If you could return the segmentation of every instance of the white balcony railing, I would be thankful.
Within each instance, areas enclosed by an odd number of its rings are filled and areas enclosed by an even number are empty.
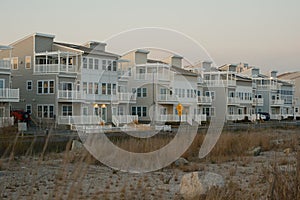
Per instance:
[[[239,104],[241,100],[239,99],[241,98],[235,97],[227,97],[227,100],[228,104]]]
[[[104,122],[101,118],[100,116],[92,115],[83,116],[85,115],[81,116],[59,116],[58,120],[58,124],[71,125],[98,125],[102,122]]]
[[[14,117],[0,117],[0,128],[4,127],[13,126],[14,122]]]
[[[199,123],[206,121],[207,119],[206,115],[202,114],[204,115],[200,114],[195,116],[187,115],[182,115],[181,117],[177,115],[169,114],[165,115],[161,115],[157,116],[157,121],[160,122],[186,122],[194,120],[195,121]]]
[[[167,102],[171,102],[178,101],[178,97],[175,95],[163,94],[159,94],[158,97],[158,101]]]
[[[253,98],[253,105],[256,106],[263,106],[264,103],[264,99],[262,98]]]
[[[112,121],[114,125],[118,127],[121,124],[127,124],[135,122],[138,122],[138,116],[136,115],[113,115],[112,117]]]
[[[136,73],[134,74],[134,78],[135,80],[139,80],[156,81],[170,81],[174,80],[174,77],[173,73],[162,74],[158,73]]]
[[[86,95],[82,92],[74,90],[59,90],[58,93],[58,98],[60,99],[73,100],[77,100],[86,99]]]
[[[69,66],[62,64],[36,64],[34,67],[34,72],[37,73],[47,74],[48,73],[62,73],[60,72],[69,73],[74,73],[78,71],[76,71],[77,67],[76,65],[67,65]]]
[[[111,95],[93,94],[86,94],[86,92],[73,90],[59,90],[58,93],[58,98],[62,100],[71,100],[69,101],[76,100],[91,100],[116,101],[125,102],[136,101],[136,94],[128,93],[119,93],[115,95]]]
[[[5,88],[4,89],[0,89],[0,102],[19,102],[19,89],[15,89]]]
[[[11,68],[10,61],[8,60],[0,60],[0,69],[10,69]]]
[[[204,80],[204,85],[208,86],[209,87],[221,87],[236,86],[236,80]]]
[[[211,104],[212,102],[212,97],[206,96],[198,96],[198,103],[203,104]]]
[[[277,100],[272,100],[271,103],[272,106],[277,106],[284,105],[284,100],[282,99],[275,99]]]
[[[118,93],[117,96],[118,101],[123,102],[137,101],[136,100],[137,96],[136,93],[126,93],[120,92],[122,93]]]

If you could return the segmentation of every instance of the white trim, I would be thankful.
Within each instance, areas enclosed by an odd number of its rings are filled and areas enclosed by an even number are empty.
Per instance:
[[[18,70],[19,68],[19,61],[18,57],[12,57],[11,60],[11,70]],[[14,59],[18,60],[17,61],[17,67],[18,68],[14,69]]]
[[[27,106],[30,106],[30,112],[31,110],[30,115],[32,112],[32,104],[26,104],[25,107],[25,111],[28,112],[27,110]]]
[[[31,69],[32,67],[32,57],[30,56],[25,56],[25,63],[24,61],[25,65],[25,69]],[[26,63],[27,58],[30,58],[30,66],[31,67],[27,68],[27,61]]]
[[[51,79],[49,80],[37,80],[37,87],[36,87],[37,89],[36,94],[38,95],[51,94],[49,95],[55,94],[55,80]],[[45,82],[47,81],[49,83],[48,88],[48,93],[44,93],[44,82]],[[53,89],[53,93],[50,93],[50,81],[53,81],[54,83]],[[38,91],[39,87],[38,83],[41,82],[42,82],[42,93],[39,93]]]
[[[44,119],[54,119],[55,113],[55,108],[54,104],[37,104],[37,118]],[[44,116],[44,106],[48,106],[48,113],[47,115],[49,116],[45,117]],[[41,106],[42,106],[42,117],[39,117],[38,114],[38,107]],[[49,113],[50,109],[50,106],[53,106],[53,118],[50,117],[50,111]]]

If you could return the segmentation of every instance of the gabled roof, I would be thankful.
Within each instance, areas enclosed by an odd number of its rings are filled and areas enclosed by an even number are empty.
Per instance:
[[[300,71],[296,71],[298,72],[287,72],[282,74],[278,76],[278,78],[283,79],[289,79],[294,80],[292,79],[300,78]]]
[[[98,50],[80,45],[72,44],[68,43],[54,42],[54,44],[56,44],[70,48],[71,48],[83,51],[86,54],[90,54],[106,56],[116,57],[120,57],[119,55],[112,53]]]

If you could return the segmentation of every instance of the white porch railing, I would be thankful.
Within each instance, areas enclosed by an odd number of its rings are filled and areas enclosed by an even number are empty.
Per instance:
[[[127,124],[132,123],[136,121],[137,123],[138,119],[138,116],[136,115],[113,115],[112,117],[112,121],[114,125],[118,127],[121,124]]]
[[[171,81],[175,78],[174,77],[173,73],[162,74],[158,73],[135,73],[134,76],[135,79],[138,80],[142,80],[153,81],[151,80],[158,81]]]
[[[194,120],[195,121],[199,123],[206,121],[207,119],[206,115],[204,115],[200,114],[195,116],[189,115],[182,115],[181,117],[177,115],[169,114],[165,115],[161,115],[157,116],[157,121],[160,122],[186,122]]]
[[[221,87],[232,86],[236,86],[236,80],[204,80],[204,85],[213,87]]]
[[[10,61],[8,60],[0,60],[0,69],[10,69],[11,67]]]
[[[271,105],[276,106],[280,105],[284,105],[284,100],[282,99],[275,99],[277,100],[273,100],[271,101]]]
[[[227,100],[228,104],[239,104],[240,102],[240,98],[236,97],[227,97]]]
[[[270,119],[273,120],[281,120],[282,119],[282,115],[280,114],[270,114]]]
[[[87,116],[59,116],[58,120],[58,124],[73,125],[71,124],[84,125],[90,125],[95,124],[93,125],[98,125],[102,122],[104,122],[105,121],[101,119],[101,117],[94,115],[89,115]]]
[[[173,101],[178,101],[178,97],[174,95],[164,94],[158,94],[158,101],[167,102],[171,102],[169,101],[175,102]]]
[[[19,89],[15,89],[5,88],[4,89],[0,89],[0,102],[19,102]]]
[[[253,98],[253,105],[256,106],[263,106],[264,103],[264,99],[262,98]]]
[[[75,65],[69,65],[69,66],[62,64],[36,64],[34,67],[34,72],[37,73],[59,73],[61,72],[70,73],[68,72],[73,73],[77,72],[76,70],[77,66]]]
[[[0,117],[0,128],[4,127],[13,126],[14,122],[14,117]]]
[[[212,102],[212,98],[208,96],[198,96],[198,103],[203,104],[211,104]]]
[[[59,90],[58,93],[58,98],[61,99],[66,99],[70,100],[75,99],[73,100],[85,99],[86,97],[86,95],[82,92],[74,90]]]
[[[118,93],[117,95],[117,99],[122,102],[136,101],[137,96],[136,93]]]
[[[250,121],[252,119],[250,115],[246,114],[240,114],[242,115],[236,114],[232,114],[234,115],[227,115],[226,117],[228,121],[229,121],[244,120],[247,116]]]

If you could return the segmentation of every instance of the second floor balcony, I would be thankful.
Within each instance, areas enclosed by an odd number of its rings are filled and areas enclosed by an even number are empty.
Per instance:
[[[253,106],[263,106],[264,104],[264,99],[262,98],[253,98]]]
[[[14,89],[6,88],[2,88],[4,89],[0,89],[0,102],[19,102],[19,89]]]
[[[280,106],[284,105],[284,100],[282,99],[274,99],[272,100],[271,101],[271,106]]]
[[[77,54],[70,52],[64,52],[56,51],[58,52],[54,52],[36,53],[35,58],[34,73],[41,74],[66,73],[77,73],[78,69],[79,62],[79,58]]]
[[[136,100],[136,94],[128,93],[119,93],[111,95],[93,94],[88,94],[84,91],[70,90],[59,90],[58,93],[58,99],[61,101],[72,102],[76,102],[95,101],[106,101],[110,102],[110,101],[123,103],[130,102],[135,102]]]

